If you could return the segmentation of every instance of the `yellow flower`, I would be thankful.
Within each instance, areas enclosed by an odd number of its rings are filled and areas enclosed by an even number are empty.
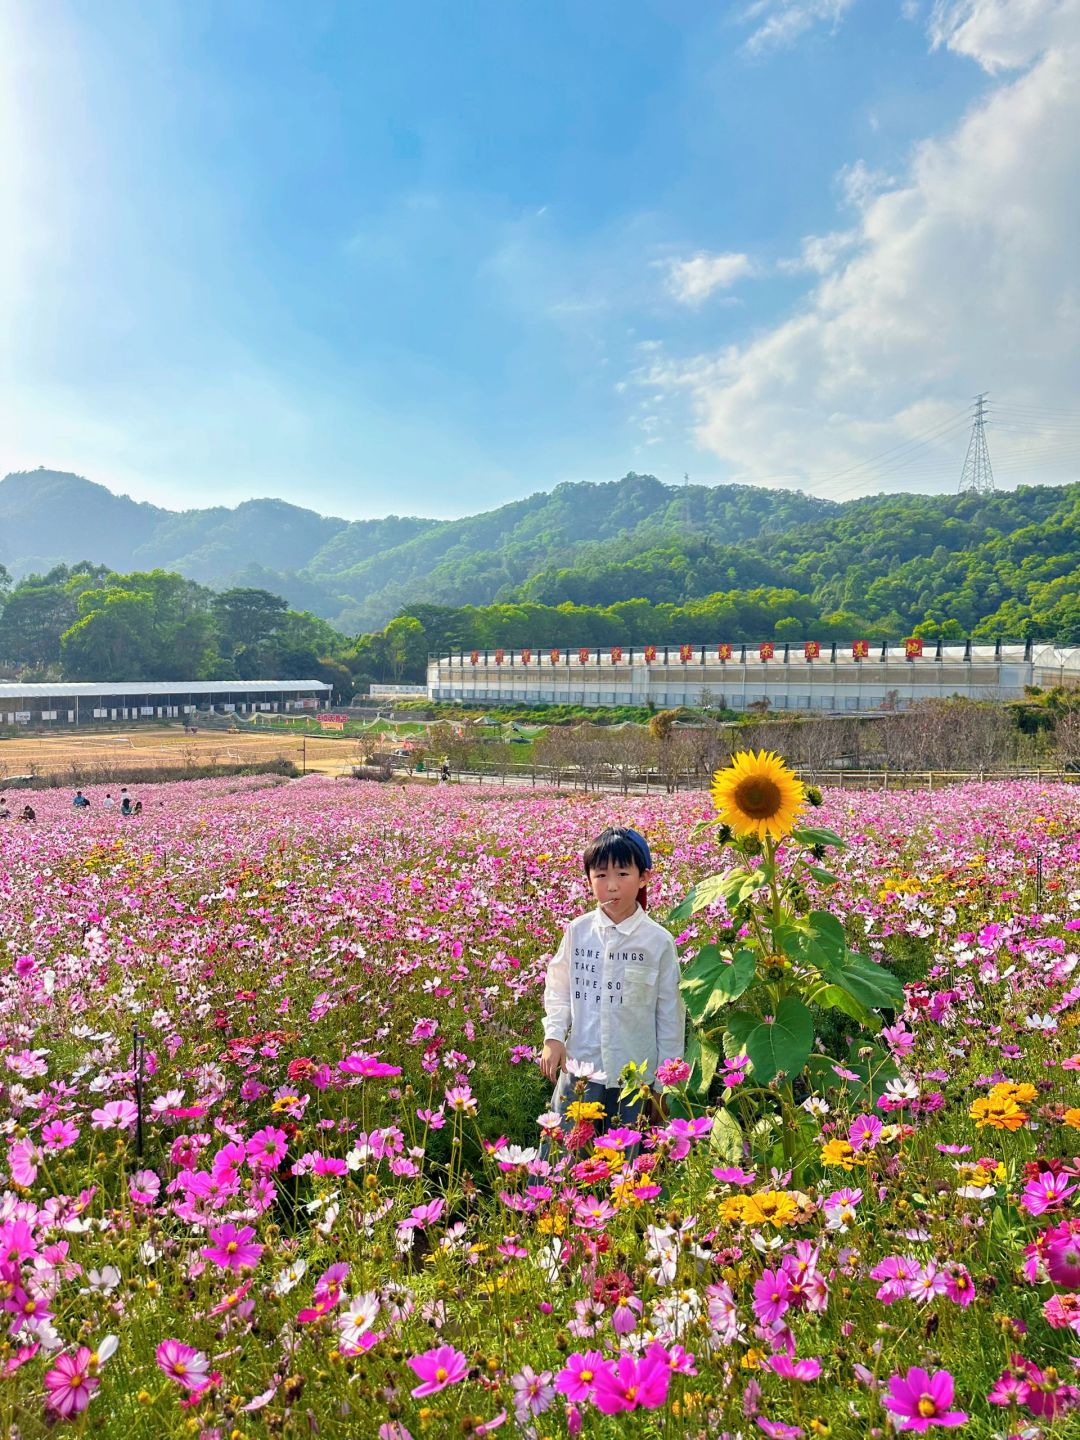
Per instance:
[[[852,1145],[846,1140],[837,1138],[828,1141],[821,1149],[820,1156],[822,1164],[829,1166],[839,1166],[848,1171],[852,1170],[856,1162]]]
[[[744,1217],[749,1198],[742,1195],[733,1195],[724,1199],[719,1206],[720,1219],[728,1223],[735,1223],[741,1221]]]
[[[1022,1127],[1029,1117],[1010,1096],[997,1096],[989,1095],[974,1101],[968,1113],[976,1122],[976,1128],[990,1128],[1015,1131]]]
[[[1016,1084],[1004,1080],[992,1086],[989,1092],[990,1096],[1013,1101],[1018,1105],[1029,1104],[1036,1099],[1037,1095],[1036,1087],[1027,1082]]]
[[[743,1219],[750,1224],[759,1224],[770,1223],[778,1228],[794,1219],[798,1212],[799,1206],[794,1197],[785,1191],[770,1190],[756,1193],[746,1197],[744,1204]]]
[[[596,1122],[603,1120],[606,1114],[603,1104],[598,1101],[574,1101],[566,1107],[566,1117],[575,1122],[581,1121]]]
[[[768,835],[778,840],[791,833],[805,800],[805,788],[779,756],[771,751],[737,753],[726,770],[716,772],[713,779],[712,796],[715,807],[723,820],[738,837],[753,835],[762,840]]]
[[[1072,1108],[1065,1111],[1062,1117],[1063,1123],[1068,1127],[1080,1130],[1080,1108]]]

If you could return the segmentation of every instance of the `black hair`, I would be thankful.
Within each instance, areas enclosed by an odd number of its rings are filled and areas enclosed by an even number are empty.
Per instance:
[[[648,868],[639,841],[623,827],[608,827],[588,845],[583,854],[584,869],[587,878],[595,870],[607,865],[637,868],[641,874]]]

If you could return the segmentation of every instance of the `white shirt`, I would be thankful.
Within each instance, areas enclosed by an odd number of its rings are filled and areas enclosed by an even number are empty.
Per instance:
[[[616,925],[599,907],[569,922],[546,976],[544,1038],[566,1041],[568,1058],[589,1063],[603,1071],[608,1087],[618,1086],[620,1072],[628,1062],[644,1063],[650,1082],[660,1061],[683,1057],[685,1042],[685,1007],[678,989],[680,968],[672,936],[638,906],[628,918]]]

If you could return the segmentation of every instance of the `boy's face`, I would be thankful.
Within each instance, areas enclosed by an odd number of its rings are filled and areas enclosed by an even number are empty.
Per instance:
[[[642,872],[634,865],[621,865],[608,862],[590,871],[589,881],[593,896],[609,918],[617,923],[631,915],[636,908],[638,893],[642,884],[647,883],[649,872]]]

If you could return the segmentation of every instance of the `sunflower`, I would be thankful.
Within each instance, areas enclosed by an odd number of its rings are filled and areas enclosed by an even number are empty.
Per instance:
[[[728,768],[713,775],[712,801],[723,820],[737,836],[756,835],[760,840],[769,835],[778,840],[791,833],[806,798],[805,787],[776,753],[764,751],[758,753],[740,752],[734,756]]]

